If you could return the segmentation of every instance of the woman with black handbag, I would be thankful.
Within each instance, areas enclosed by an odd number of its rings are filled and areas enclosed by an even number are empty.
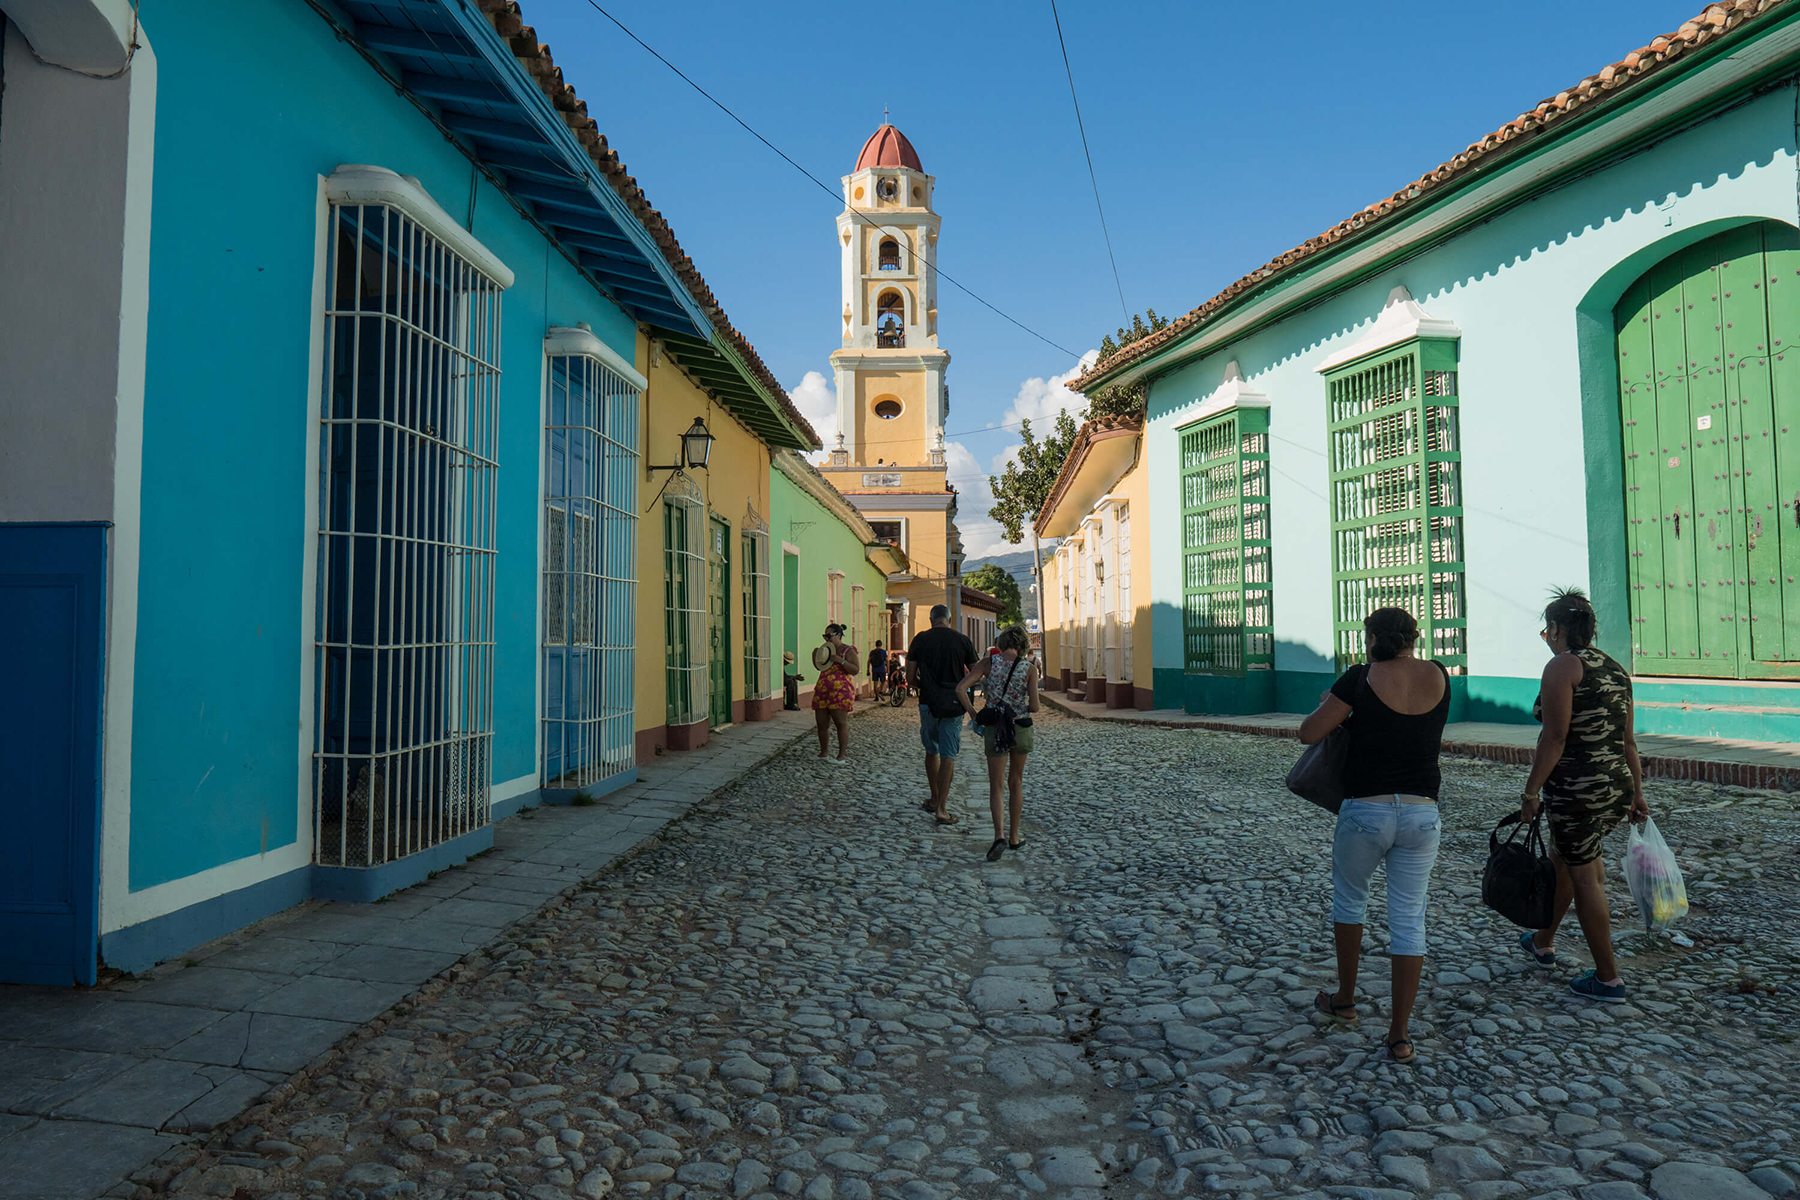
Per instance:
[[[1437,805],[1440,784],[1439,755],[1450,697],[1448,674],[1441,664],[1414,657],[1419,631],[1412,615],[1400,608],[1382,608],[1364,619],[1369,662],[1351,667],[1336,682],[1300,727],[1300,741],[1311,746],[1342,725],[1349,736],[1341,804],[1333,844],[1333,921],[1339,983],[1336,993],[1319,992],[1314,1007],[1337,1025],[1357,1023],[1354,998],[1370,885],[1376,868],[1385,863],[1392,972],[1391,1014],[1385,1043],[1394,1062],[1405,1064],[1417,1059],[1408,1028],[1419,987],[1425,949],[1424,916],[1429,877],[1437,855],[1441,828]]]
[[[1639,823],[1649,815],[1642,784],[1642,769],[1634,734],[1634,703],[1630,673],[1592,644],[1598,623],[1590,601],[1578,588],[1556,592],[1545,611],[1541,636],[1554,655],[1544,670],[1534,715],[1543,725],[1521,801],[1520,820],[1533,822],[1542,803],[1550,833],[1551,855],[1556,867],[1556,888],[1549,927],[1520,936],[1519,944],[1541,968],[1557,965],[1554,943],[1558,927],[1572,902],[1596,966],[1569,983],[1573,994],[1601,1002],[1622,1003],[1628,998],[1612,948],[1604,866],[1600,858],[1603,839],[1627,818]]]
[[[987,757],[990,786],[990,807],[996,837],[986,856],[988,861],[997,861],[1006,849],[1018,850],[1024,843],[1021,835],[1023,771],[1034,742],[1033,717],[1039,706],[1037,668],[1029,657],[1029,635],[1023,626],[1014,625],[1001,631],[996,638],[995,652],[981,659],[957,686],[955,694],[980,731]],[[977,712],[969,696],[969,687],[985,679],[985,706]],[[1002,786],[1009,792],[1010,839],[1003,825]]]

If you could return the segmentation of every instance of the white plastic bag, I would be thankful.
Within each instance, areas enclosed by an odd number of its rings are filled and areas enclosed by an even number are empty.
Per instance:
[[[1641,825],[1633,824],[1622,864],[1633,900],[1642,914],[1647,932],[1665,932],[1689,910],[1684,882],[1674,855],[1652,820],[1647,817]]]

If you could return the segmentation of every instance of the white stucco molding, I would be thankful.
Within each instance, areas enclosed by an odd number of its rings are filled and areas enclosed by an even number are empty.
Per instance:
[[[1270,408],[1270,400],[1268,396],[1254,389],[1247,383],[1238,361],[1234,359],[1226,364],[1222,383],[1205,398],[1191,420],[1195,421],[1202,420],[1234,408]]]
[[[133,6],[128,0],[6,0],[5,15],[19,28],[38,57],[50,63],[79,71],[105,75],[120,71],[130,62],[137,24]]]
[[[345,164],[338,167],[326,181],[327,198],[334,204],[384,205],[400,210],[503,289],[511,286],[516,276],[506,265],[435,202],[416,179],[379,166]]]
[[[545,338],[544,349],[546,356],[585,356],[599,361],[634,387],[641,393],[647,389],[647,379],[636,370],[634,366],[584,326],[569,327],[550,327]]]
[[[1417,338],[1459,338],[1462,332],[1452,321],[1430,317],[1414,299],[1404,285],[1396,285],[1391,291],[1378,318],[1366,333],[1350,345],[1330,355],[1313,369],[1322,374],[1345,364]]]

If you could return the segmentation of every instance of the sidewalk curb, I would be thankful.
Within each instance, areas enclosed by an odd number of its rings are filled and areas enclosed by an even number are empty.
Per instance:
[[[1762,764],[1644,754],[1641,759],[1645,777],[1707,783],[1753,789],[1793,792],[1800,791],[1800,769]],[[1259,725],[1200,719],[1177,723],[1130,717],[1106,718],[1104,722],[1176,730],[1201,730],[1297,740],[1298,730],[1285,726]],[[1474,741],[1445,740],[1441,746],[1444,754],[1527,767],[1534,759],[1535,748]],[[1097,720],[1042,692],[1039,700],[1060,713],[1081,720]]]

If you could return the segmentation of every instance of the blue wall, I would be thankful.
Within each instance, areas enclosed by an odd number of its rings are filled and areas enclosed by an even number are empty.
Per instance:
[[[584,321],[629,361],[635,356],[635,324],[578,275],[435,128],[300,0],[242,0],[226,8],[189,0],[145,13],[159,65],[142,505],[143,534],[132,756],[130,887],[134,891],[296,842],[303,805],[299,747],[303,588],[305,455],[316,430],[307,423],[317,178],[346,163],[374,164],[416,177],[446,212],[464,217],[474,188],[473,233],[517,274],[503,301],[494,773],[499,782],[534,773],[538,479],[542,338],[547,327]]]

